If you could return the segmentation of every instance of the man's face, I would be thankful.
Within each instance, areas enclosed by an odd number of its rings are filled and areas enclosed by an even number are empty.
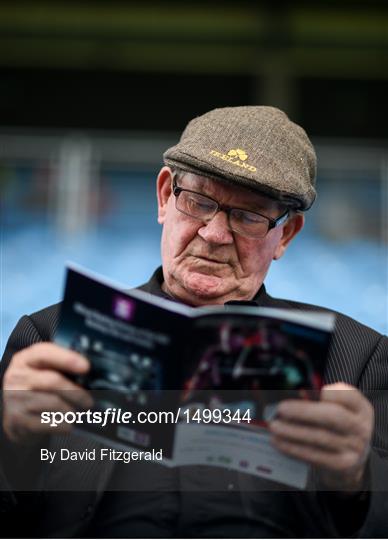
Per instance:
[[[158,221],[163,225],[162,242],[161,246],[164,280],[163,288],[171,295],[193,306],[212,304],[222,304],[230,300],[251,300],[262,284],[272,260],[281,257],[291,239],[303,226],[303,215],[294,215],[283,225],[269,231],[266,237],[257,239],[243,236],[230,230],[225,212],[218,212],[210,222],[205,223],[182,213],[175,208],[175,198],[172,192],[172,173],[168,167],[163,167],[159,174],[157,183],[158,199]],[[218,201],[221,205],[255,211],[272,218],[277,218],[284,210],[275,201],[237,186],[232,186],[204,177],[189,173],[181,173],[177,182],[179,186],[208,196]]]

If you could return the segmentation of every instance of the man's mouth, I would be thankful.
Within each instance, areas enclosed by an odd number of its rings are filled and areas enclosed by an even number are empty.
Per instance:
[[[209,262],[215,264],[227,264],[227,261],[226,261],[215,259],[208,257],[199,255],[195,255],[195,258],[201,259],[207,262]]]

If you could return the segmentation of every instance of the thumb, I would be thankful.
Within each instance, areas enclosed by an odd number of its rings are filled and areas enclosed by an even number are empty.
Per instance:
[[[357,388],[344,382],[339,382],[332,384],[323,386],[321,390],[321,401],[332,402],[339,404],[354,412],[362,410],[367,403],[369,407],[369,402]]]

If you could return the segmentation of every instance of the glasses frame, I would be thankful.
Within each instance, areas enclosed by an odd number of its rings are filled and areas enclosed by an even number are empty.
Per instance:
[[[210,222],[219,211],[224,211],[228,218],[228,224],[230,229],[240,235],[252,238],[263,238],[267,235],[269,231],[285,223],[290,214],[290,210],[288,209],[277,218],[273,219],[260,213],[240,208],[238,208],[222,205],[216,200],[209,196],[195,191],[178,186],[176,180],[176,173],[174,173],[172,177],[172,192],[176,198],[175,205],[176,209],[183,214],[203,222],[206,223],[207,221],[187,213],[177,208],[177,204],[178,198],[181,192],[189,192],[206,198],[214,202],[217,206],[213,215],[209,220]],[[259,216],[268,221],[268,228],[266,233],[262,236],[251,236],[237,231],[230,226],[230,213],[232,210],[245,211]]]

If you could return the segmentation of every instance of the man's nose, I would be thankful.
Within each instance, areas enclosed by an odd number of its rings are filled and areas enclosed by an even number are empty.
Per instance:
[[[218,244],[229,244],[233,243],[234,239],[233,235],[229,227],[227,214],[223,211],[219,211],[210,221],[202,226],[198,231],[199,236],[205,240],[206,242]]]

